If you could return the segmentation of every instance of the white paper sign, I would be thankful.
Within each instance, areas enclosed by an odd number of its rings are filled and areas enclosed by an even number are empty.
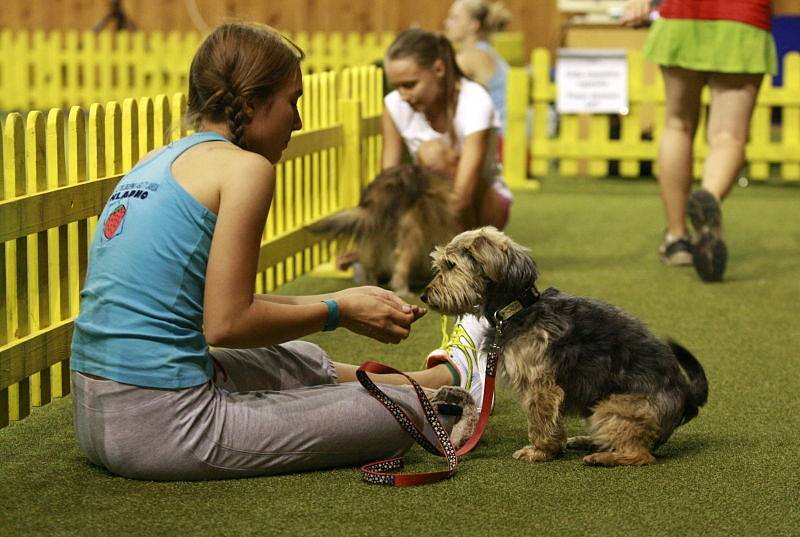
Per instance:
[[[612,113],[627,114],[629,110],[628,91],[628,71],[626,51],[622,49],[559,49],[556,70],[557,97],[556,108],[559,113]]]

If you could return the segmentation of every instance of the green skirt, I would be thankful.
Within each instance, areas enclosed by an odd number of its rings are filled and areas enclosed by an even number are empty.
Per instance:
[[[762,73],[773,74],[777,73],[777,53],[772,33],[753,26],[735,21],[674,19],[660,18],[653,23],[643,49],[643,56],[657,64],[664,66],[676,66],[699,71],[730,73]]]

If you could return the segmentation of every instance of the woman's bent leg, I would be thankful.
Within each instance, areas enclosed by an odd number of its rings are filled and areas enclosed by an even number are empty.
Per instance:
[[[75,398],[75,426],[81,446],[91,461],[123,477],[152,480],[206,480],[284,473],[354,465],[401,454],[411,446],[412,440],[383,406],[356,383],[332,384],[332,364],[325,355],[318,385],[288,389],[253,389],[230,391],[211,382],[182,390],[160,390],[91,379],[73,372],[73,391]],[[296,349],[290,352],[257,350],[251,360],[224,360],[229,370],[228,382],[246,387],[244,372],[249,371],[257,380],[250,385],[270,383],[287,386],[306,378],[308,366],[292,371],[281,365],[281,361],[293,355]],[[382,386],[383,390],[420,426],[423,422],[416,395],[408,386]],[[278,372],[269,379],[259,370],[271,368]]]

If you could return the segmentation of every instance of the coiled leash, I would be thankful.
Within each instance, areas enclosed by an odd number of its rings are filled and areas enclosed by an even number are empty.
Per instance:
[[[492,407],[497,365],[502,350],[498,343],[502,328],[502,322],[495,324],[496,338],[488,351],[481,412],[474,432],[464,445],[456,451],[432,404],[418,383],[406,374],[388,366],[372,361],[363,362],[355,373],[362,386],[388,410],[408,434],[427,451],[435,455],[444,457],[448,469],[439,471],[414,473],[401,473],[404,463],[403,457],[390,458],[366,464],[361,467],[362,479],[368,483],[402,487],[433,483],[450,477],[455,474],[458,464],[458,458],[471,451],[479,442],[489,418]],[[408,379],[415,391],[422,407],[426,420],[434,432],[440,447],[434,446],[424,435],[405,412],[372,382],[367,372],[381,374],[399,374]]]

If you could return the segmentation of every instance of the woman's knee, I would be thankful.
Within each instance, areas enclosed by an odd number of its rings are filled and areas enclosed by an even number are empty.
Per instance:
[[[674,132],[679,132],[688,136],[694,136],[698,123],[697,117],[690,114],[679,115],[677,114],[669,114],[665,117],[664,130],[670,130]]]
[[[747,141],[747,133],[737,129],[723,129],[725,128],[707,132],[708,145],[713,149],[717,147],[726,147],[736,149],[744,149]]]

